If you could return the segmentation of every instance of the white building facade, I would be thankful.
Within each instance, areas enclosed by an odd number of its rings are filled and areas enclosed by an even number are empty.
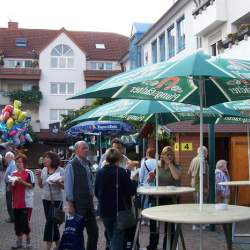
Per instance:
[[[51,30],[23,29],[18,27],[18,23],[14,22],[9,22],[7,28],[0,28],[0,109],[10,103],[10,99],[6,94],[16,90],[21,91],[35,90],[42,92],[42,98],[40,103],[23,103],[22,110],[29,110],[31,117],[31,124],[35,132],[40,132],[45,134],[45,138],[48,134],[50,124],[61,122],[62,116],[90,103],[90,101],[82,99],[76,100],[66,100],[76,93],[93,84],[121,72],[122,68],[119,60],[124,53],[128,50],[128,38],[119,34],[103,32],[68,31],[63,28],[60,30]]]
[[[85,105],[85,101],[83,99],[77,100],[66,100],[70,97],[82,89],[86,88],[86,84],[83,73],[86,68],[86,54],[64,33],[62,33],[53,41],[40,53],[39,62],[40,68],[42,69],[41,78],[39,82],[39,88],[43,95],[39,108],[39,115],[42,129],[48,129],[50,123],[54,123],[61,120],[61,114],[66,114]]]
[[[250,1],[240,0],[179,0],[173,4],[171,8],[147,31],[137,44],[141,49],[141,55],[142,65],[150,64],[168,60],[174,60],[192,53],[198,49],[202,49],[207,53],[211,55],[222,55],[223,57],[243,59],[250,59],[250,38],[248,39],[250,35]],[[228,42],[229,37],[233,37],[232,42]],[[245,29],[245,35],[240,33]]]

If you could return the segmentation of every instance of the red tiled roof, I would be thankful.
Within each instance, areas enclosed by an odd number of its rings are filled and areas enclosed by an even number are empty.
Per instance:
[[[0,48],[4,53],[5,57],[20,58],[31,58],[31,52],[33,48],[39,53],[62,32],[66,33],[77,45],[82,51],[86,52],[89,60],[118,60],[128,49],[129,44],[128,37],[119,34],[103,32],[96,32],[74,31],[68,31],[63,28],[60,30],[27,29],[19,29],[13,30],[6,28],[0,28]],[[16,38],[27,38],[27,47],[24,48],[16,47]],[[106,49],[96,49],[96,43],[104,44]]]

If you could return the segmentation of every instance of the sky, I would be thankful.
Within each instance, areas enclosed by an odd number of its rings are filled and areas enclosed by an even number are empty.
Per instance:
[[[19,22],[19,28],[59,29],[63,27],[68,30],[87,31],[94,31],[113,32],[125,35],[130,36],[132,24],[134,22],[139,22],[154,23],[165,13],[172,4],[174,0],[70,0],[22,0],[2,0],[1,4],[0,27],[7,27],[8,20],[9,21]]]

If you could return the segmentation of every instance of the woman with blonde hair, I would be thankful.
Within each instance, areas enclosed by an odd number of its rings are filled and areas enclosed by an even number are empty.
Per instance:
[[[178,167],[175,161],[175,156],[173,148],[170,146],[165,146],[162,151],[160,156],[160,160],[158,172],[158,185],[161,186],[179,186],[180,184],[181,171],[179,165]],[[149,245],[146,250],[153,250],[157,249],[157,247],[159,240],[159,233],[155,233],[156,231],[156,221],[150,220],[150,234]],[[173,197],[165,196],[159,198],[159,205],[165,205],[172,204],[177,202]],[[163,243],[163,249],[166,249],[167,239],[167,234],[166,236],[167,228],[167,223],[165,223],[165,233]],[[174,224],[171,224],[171,247],[172,245],[174,234]],[[155,171],[154,173],[150,173],[150,178],[155,178]],[[156,204],[155,200],[151,198],[151,205],[152,203]]]

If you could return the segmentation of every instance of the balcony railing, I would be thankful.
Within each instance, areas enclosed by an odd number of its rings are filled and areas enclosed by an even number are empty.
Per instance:
[[[196,7],[196,8],[192,13],[193,16],[196,16],[202,13],[202,11],[206,9],[209,5],[212,5],[215,0],[197,0],[193,1],[195,2],[197,6]]]
[[[194,10],[193,14],[195,18],[194,21],[194,32],[196,36],[204,36],[213,31],[227,21],[227,15],[226,0],[215,1],[209,0],[211,1],[206,1],[201,4],[196,10]]]
[[[105,79],[115,75],[121,73],[121,70],[85,70],[84,72],[85,80],[86,80],[88,84],[88,82],[96,82],[100,81],[105,80]]]
[[[41,74],[41,70],[37,68],[0,68],[0,79],[12,79],[29,80],[40,80]]]

